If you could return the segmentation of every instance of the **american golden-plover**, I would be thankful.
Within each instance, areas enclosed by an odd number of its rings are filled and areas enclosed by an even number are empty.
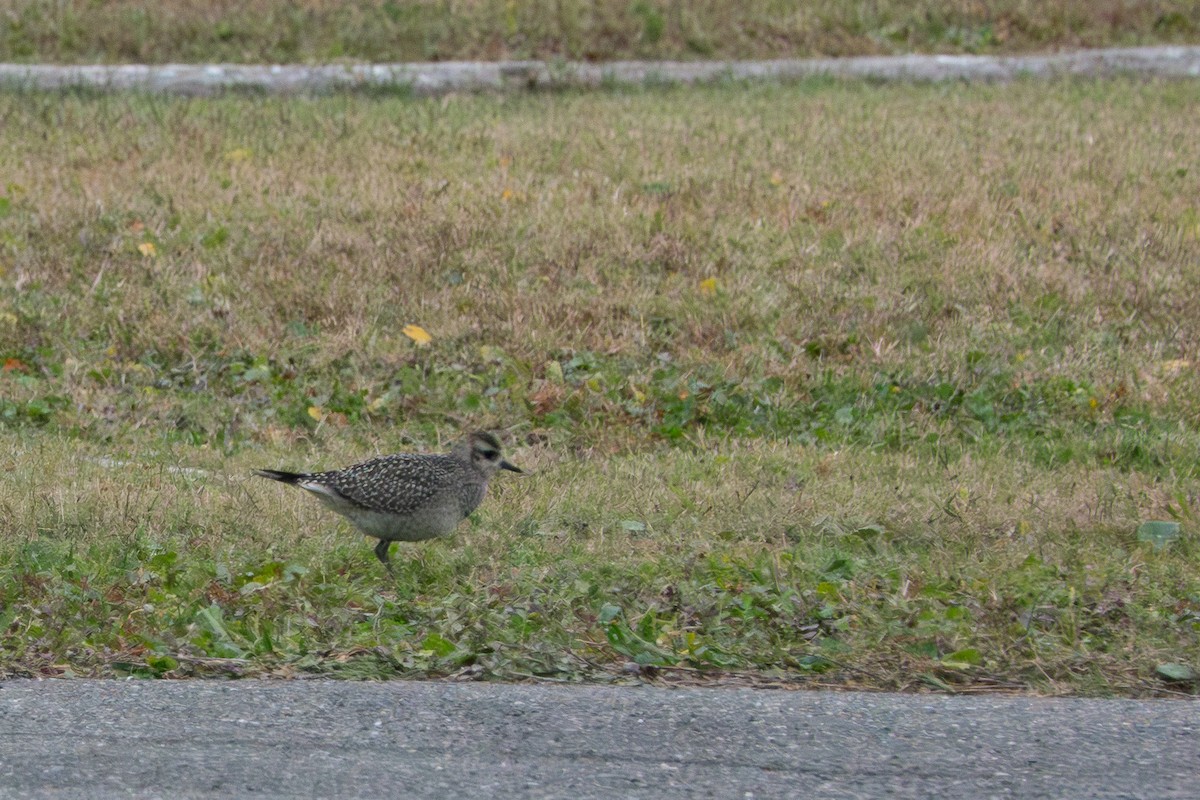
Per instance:
[[[455,444],[448,454],[402,453],[375,458],[343,469],[314,473],[297,473],[274,470],[254,470],[256,475],[297,486],[311,492],[328,507],[344,516],[366,535],[380,539],[373,552],[390,572],[389,549],[393,541],[420,541],[449,534],[483,501],[490,478],[500,469],[521,473],[520,469],[503,458],[499,441],[490,432],[476,431]]]

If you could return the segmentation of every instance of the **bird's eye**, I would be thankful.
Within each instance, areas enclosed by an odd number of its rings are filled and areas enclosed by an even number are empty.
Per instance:
[[[499,457],[499,452],[492,450],[480,450],[479,453],[484,459],[489,460],[493,460]]]

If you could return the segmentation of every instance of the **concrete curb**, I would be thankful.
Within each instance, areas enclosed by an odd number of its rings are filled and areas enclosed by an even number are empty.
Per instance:
[[[106,91],[130,90],[200,96],[232,88],[273,93],[318,93],[357,88],[395,88],[421,95],[437,95],[461,91],[489,91],[655,84],[690,84],[727,80],[792,80],[824,75],[836,77],[907,81],[986,80],[1003,81],[1025,76],[1050,77],[1062,75],[1103,76],[1126,73],[1170,78],[1200,77],[1200,45],[1096,50],[1021,56],[951,56],[923,55],[723,62],[612,62],[600,64],[528,61],[318,65],[155,65],[77,66],[0,64],[0,87],[42,90],[81,88]]]

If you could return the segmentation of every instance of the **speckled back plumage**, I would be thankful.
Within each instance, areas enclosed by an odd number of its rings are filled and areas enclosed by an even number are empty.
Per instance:
[[[485,493],[487,478],[467,463],[452,455],[420,455],[407,453],[385,456],[357,464],[342,470],[327,471],[306,476],[308,481],[321,484],[335,490],[342,496],[366,509],[400,515],[412,514],[440,494],[449,493],[457,498],[461,514],[464,518],[479,505]]]

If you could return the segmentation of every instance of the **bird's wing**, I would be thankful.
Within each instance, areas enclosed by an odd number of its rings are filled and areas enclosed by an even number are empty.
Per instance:
[[[445,490],[455,483],[459,467],[453,459],[445,456],[422,456],[410,454],[398,454],[370,460],[342,470],[316,476],[319,481],[350,501],[367,509],[398,514],[412,513],[439,492]]]

